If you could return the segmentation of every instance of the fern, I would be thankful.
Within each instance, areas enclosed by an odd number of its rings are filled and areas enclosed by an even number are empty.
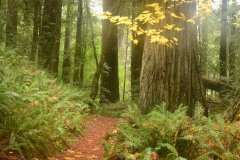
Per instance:
[[[156,107],[156,109],[147,115],[141,115],[139,110],[135,107],[129,106],[123,115],[122,113],[123,120],[118,132],[116,145],[115,143],[114,146],[121,146],[125,156],[134,158],[135,153],[141,152],[143,159],[148,159],[151,152],[154,151],[162,158],[171,160],[172,159],[177,159],[181,160],[188,159],[211,159],[215,158],[224,159],[237,159],[240,152],[240,144],[239,142],[240,134],[235,125],[225,123],[222,116],[218,115],[209,118],[202,116],[202,112],[201,105],[195,112],[196,114],[194,118],[191,118],[186,115],[187,108],[180,105],[174,113],[169,112],[166,110],[166,106],[164,103]]]
[[[88,112],[88,105],[82,101],[82,92],[63,85],[57,85],[57,81],[43,71],[37,69],[28,62],[26,58],[8,53],[4,55],[4,61],[0,60],[0,69],[1,67],[0,76],[0,131],[1,129],[0,137],[8,140],[1,146],[0,151],[15,149],[19,152],[19,154],[24,156],[28,159],[32,159],[34,157],[42,157],[53,154],[57,151],[61,150],[67,146],[67,142],[73,140],[75,136],[68,136],[72,133],[76,133],[81,134],[82,130],[81,123]]]

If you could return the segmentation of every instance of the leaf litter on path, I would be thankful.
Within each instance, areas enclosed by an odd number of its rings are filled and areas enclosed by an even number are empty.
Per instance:
[[[52,158],[48,158],[48,160],[100,160],[103,158],[104,154],[104,150],[102,144],[105,141],[104,138],[107,132],[112,132],[116,129],[116,125],[120,122],[115,118],[108,117],[92,116],[84,123],[85,128],[86,126],[86,132],[82,135],[84,136],[79,139],[79,141],[71,145],[69,149],[65,151],[65,153],[61,155]]]

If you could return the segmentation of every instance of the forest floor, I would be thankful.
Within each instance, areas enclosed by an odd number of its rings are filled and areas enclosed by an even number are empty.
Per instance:
[[[107,117],[97,116],[93,115],[95,116],[91,116],[84,122],[84,126],[86,130],[81,138],[76,142],[72,144],[70,144],[70,148],[66,150],[64,154],[55,157],[51,157],[46,160],[100,160],[102,159],[104,155],[103,142],[106,141],[105,138],[106,134],[114,132],[114,131],[119,123],[120,124],[119,120],[115,118]],[[0,160],[17,160],[19,159],[13,156],[3,156],[2,158],[0,154]]]
[[[106,117],[96,116],[92,116],[84,122],[84,127],[86,128],[86,132],[84,132],[83,137],[80,138],[77,143],[72,144],[68,150],[63,154],[59,156],[57,156],[53,158],[49,158],[48,160],[100,160],[102,159],[104,155],[103,143],[105,140],[106,142],[105,137],[107,133],[113,133],[116,128],[117,124],[119,124],[119,122],[116,118]]]

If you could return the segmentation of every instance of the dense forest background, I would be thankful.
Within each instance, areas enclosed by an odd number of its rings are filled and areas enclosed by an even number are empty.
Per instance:
[[[46,117],[35,117],[44,114],[42,110],[36,111],[32,109],[21,109],[22,114],[29,114],[30,119],[55,119],[54,114],[59,113],[59,122],[64,120],[63,128],[70,130],[81,130],[76,123],[82,120],[87,113],[95,113],[102,109],[114,111],[127,109],[129,105],[137,105],[139,110],[139,117],[151,113],[159,106],[163,106],[172,113],[178,110],[180,105],[187,106],[186,115],[190,117],[196,117],[197,108],[200,115],[208,117],[215,114],[221,114],[224,122],[232,122],[239,118],[240,106],[240,55],[240,34],[239,30],[240,24],[239,13],[240,5],[238,0],[199,0],[195,1],[181,0],[177,1],[169,0],[162,1],[156,0],[53,0],[0,0],[0,75],[1,105],[0,112],[2,127],[2,138],[7,137],[11,142],[9,148],[18,148],[18,152],[29,149],[27,145],[14,141],[21,129],[13,132],[11,128],[19,125],[22,119],[18,118],[11,120],[18,111],[15,106],[42,106],[49,107],[56,103],[57,110]],[[60,130],[55,138],[63,137],[64,132]],[[74,125],[70,125],[69,119],[75,116]],[[62,106],[66,107],[65,111],[58,112]],[[28,130],[30,124],[21,127]],[[40,154],[47,151],[38,148]],[[51,81],[47,81],[46,77],[52,77]],[[64,146],[65,140],[60,138]],[[0,147],[8,143],[6,140]],[[36,121],[36,124],[45,123]],[[20,72],[25,72],[21,77]],[[35,77],[35,82],[30,80]],[[51,146],[46,146],[50,151]],[[171,147],[165,146],[171,151]],[[49,133],[43,136],[48,137]]]
[[[108,2],[103,3],[99,1],[95,2],[73,1],[51,1],[47,2],[39,1],[1,1],[1,38],[2,50],[4,47],[12,49],[21,55],[27,56],[38,66],[46,70],[57,78],[59,82],[63,82],[79,88],[92,89],[91,96],[94,100],[98,94],[98,82],[101,74],[100,97],[100,102],[116,102],[120,100],[138,100],[140,93],[140,83],[143,90],[145,81],[139,81],[145,76],[150,76],[152,75],[145,75],[142,70],[142,77],[140,78],[142,63],[145,63],[142,59],[143,52],[153,52],[151,51],[144,51],[144,45],[149,45],[149,48],[157,48],[151,44],[147,44],[148,39],[144,41],[144,36],[138,36],[133,34],[140,34],[130,28],[123,25],[125,23],[120,23],[116,26],[110,23],[105,20],[101,26],[101,19],[98,12],[102,10],[111,12],[115,15],[128,16],[131,20],[136,19],[141,12],[148,9],[145,1],[122,1],[111,4]],[[192,27],[195,33],[196,57],[196,62],[197,67],[192,78],[196,77],[201,74],[200,80],[204,82],[206,90],[204,96],[210,101],[215,103],[231,95],[231,91],[225,91],[230,88],[236,88],[239,81],[238,71],[239,57],[237,53],[239,52],[238,41],[238,1],[199,1],[195,7],[189,9],[184,14],[189,18],[195,16],[192,22],[196,25]],[[139,18],[137,21],[144,24],[137,26],[141,29],[148,28],[150,22]],[[165,98],[159,97],[148,105],[154,105],[160,100],[169,101]],[[174,103],[178,104],[185,100],[179,100],[174,99],[170,100]],[[145,34],[150,37],[149,29],[146,29]],[[178,47],[182,41],[180,34]],[[198,88],[193,87],[194,92],[197,92]],[[169,83],[173,83],[170,79],[166,79]],[[184,84],[181,81],[175,83]],[[144,88],[144,92],[150,88]],[[153,99],[152,95],[147,99]],[[186,34],[189,32],[184,33],[184,27],[182,34]],[[169,32],[169,37],[173,34]],[[177,90],[177,86],[172,90]],[[184,12],[176,11],[182,14]],[[159,82],[156,78],[154,81]],[[143,101],[144,97],[139,100]],[[132,35],[130,39],[128,35]],[[149,56],[153,57],[153,53]]]

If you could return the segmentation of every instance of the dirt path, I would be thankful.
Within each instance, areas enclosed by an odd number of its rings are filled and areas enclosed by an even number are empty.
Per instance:
[[[104,137],[107,132],[111,132],[115,129],[117,124],[119,124],[119,122],[116,118],[102,117],[93,116],[87,120],[84,125],[86,126],[86,131],[83,136],[84,137],[80,138],[78,142],[71,145],[69,149],[62,155],[54,158],[49,158],[49,160],[101,160],[104,154],[104,152],[102,144],[105,140],[104,141]]]

